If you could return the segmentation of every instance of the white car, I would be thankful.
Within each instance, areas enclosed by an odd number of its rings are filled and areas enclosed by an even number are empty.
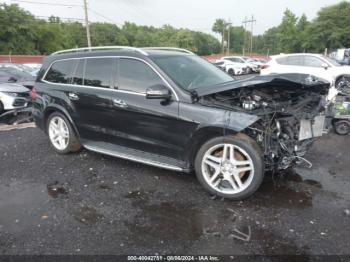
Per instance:
[[[221,59],[215,62],[216,65],[221,68],[229,74],[233,76],[236,75],[241,75],[246,73],[247,69],[244,65],[227,60]]]
[[[319,54],[312,54],[304,53],[302,54],[287,54],[272,56],[270,60],[267,64],[263,65],[261,69],[261,75],[279,74],[288,73],[296,73],[309,74],[326,80],[331,83],[333,89],[339,89],[342,84],[343,76],[350,75],[350,66],[343,66],[334,60],[326,56]]]
[[[244,67],[246,67],[248,71],[247,72],[247,73],[260,72],[260,66],[247,61],[249,60],[246,58],[248,57],[232,56],[228,56],[221,59],[226,60],[239,64],[240,64]]]
[[[27,88],[21,85],[6,83],[1,83],[0,86],[0,114],[6,111],[10,110],[23,108],[27,107],[28,104],[30,100],[30,90]]]

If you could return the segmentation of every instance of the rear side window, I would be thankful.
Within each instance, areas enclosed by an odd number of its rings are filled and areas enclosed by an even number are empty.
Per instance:
[[[302,56],[287,56],[289,57],[284,57],[276,59],[276,61],[279,63],[277,64],[286,65],[299,66],[303,66],[303,60],[304,60]]]
[[[84,81],[83,85],[88,86],[107,88],[110,88],[112,83],[113,75],[112,73],[115,65],[115,58],[88,58],[86,61]]]
[[[73,60],[66,60],[62,61],[58,61],[52,64],[52,65],[46,75],[45,80],[54,83],[58,83],[67,84],[69,83],[71,79],[72,73],[75,63]]]
[[[119,60],[119,76],[118,74],[119,89],[124,90],[140,93],[145,93],[146,89],[152,86],[159,84],[163,84],[161,78],[146,64],[140,61],[132,59],[125,59],[123,58]]]

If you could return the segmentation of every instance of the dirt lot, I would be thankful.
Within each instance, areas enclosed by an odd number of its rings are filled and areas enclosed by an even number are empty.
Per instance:
[[[252,198],[243,202],[236,202],[220,199],[215,199],[202,190],[194,175],[181,174],[97,154],[84,150],[78,154],[62,156],[55,153],[50,147],[47,138],[36,128],[29,127],[22,129],[0,130],[0,254],[226,254],[292,254],[315,255],[350,254],[350,202],[350,156],[349,152],[350,138],[331,134],[319,139],[307,157],[315,166],[310,170],[305,169],[289,170],[283,174],[267,175],[261,188]]]

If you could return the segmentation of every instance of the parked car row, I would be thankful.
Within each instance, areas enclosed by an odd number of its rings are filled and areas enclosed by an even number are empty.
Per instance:
[[[246,74],[259,73],[262,65],[267,62],[265,61],[267,60],[247,57],[241,56],[226,56],[212,63],[214,64],[229,74],[233,76],[236,75],[242,75]]]
[[[39,64],[27,64],[5,63],[0,63],[0,116],[7,115],[8,112],[12,112],[16,114],[21,110],[27,108],[30,104],[30,90],[33,88],[36,75],[42,66]]]

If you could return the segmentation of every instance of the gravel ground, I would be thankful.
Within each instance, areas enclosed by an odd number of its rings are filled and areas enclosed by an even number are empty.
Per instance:
[[[58,155],[50,147],[47,137],[39,130],[30,126],[23,129],[7,130],[0,127],[0,254],[145,254],[263,254],[267,255],[286,254],[319,255],[350,254],[349,208],[350,169],[349,138],[330,134],[319,139],[307,157],[314,165],[312,169],[296,169],[273,175],[266,175],[262,186],[252,198],[243,202],[215,199],[206,193],[197,182],[195,176],[172,172],[82,150],[79,154]]]

